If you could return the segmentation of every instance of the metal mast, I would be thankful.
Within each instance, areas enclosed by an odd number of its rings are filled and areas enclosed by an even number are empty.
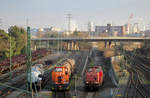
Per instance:
[[[71,15],[73,15],[69,13],[68,15],[67,13],[68,23],[68,31],[70,34],[71,30],[71,17],[72,19]]]
[[[27,79],[31,82],[28,84],[27,82],[27,87],[28,85],[27,89],[28,87],[28,90],[31,89],[32,91],[32,86],[31,73],[31,64],[32,66],[31,59],[31,39],[30,32],[30,28],[31,27],[27,26]],[[28,86],[29,87],[30,87],[29,89]]]
[[[26,20],[26,27],[28,27],[29,21],[28,17]]]

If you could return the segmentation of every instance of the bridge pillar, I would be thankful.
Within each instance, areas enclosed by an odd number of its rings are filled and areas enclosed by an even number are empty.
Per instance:
[[[72,41],[71,44],[71,50],[79,50],[79,48],[76,42],[74,41]]]
[[[37,47],[36,43],[33,48],[34,51],[36,51]]]
[[[117,46],[116,42],[117,44],[116,40],[114,43],[115,47]]]
[[[49,41],[47,39],[46,44],[46,48],[48,51],[49,45]]]
[[[77,43],[74,43],[74,50],[79,50]]]
[[[79,50],[79,47],[77,43],[75,43],[75,50]]]
[[[74,42],[72,40],[71,45],[71,50],[74,50]]]
[[[39,49],[40,45],[39,46],[40,42],[38,41],[36,41],[35,44],[36,49]]]
[[[107,48],[107,41],[105,41],[105,48]]]
[[[77,45],[75,44],[74,46],[74,50],[77,50]]]
[[[67,41],[67,50],[69,50],[69,43]]]
[[[111,46],[111,41],[109,41],[108,43],[109,45],[109,49]]]
[[[77,45],[75,41],[73,41],[72,44],[72,50],[76,50],[77,49]]]
[[[107,42],[109,41],[105,41],[105,48],[108,48],[106,47],[110,48],[112,43],[111,41]]]
[[[39,46],[40,50],[42,47],[42,41],[40,39]]]
[[[69,42],[67,44],[68,50],[71,50],[72,44],[73,43]]]
[[[35,40],[34,42],[30,43],[32,44],[32,49],[31,47],[32,51],[35,51],[37,47],[36,44]]]

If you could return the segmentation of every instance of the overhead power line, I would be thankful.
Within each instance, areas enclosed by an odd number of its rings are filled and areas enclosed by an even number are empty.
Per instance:
[[[68,31],[70,34],[71,30],[71,22],[72,14],[68,13],[70,14],[67,14],[68,24]]]

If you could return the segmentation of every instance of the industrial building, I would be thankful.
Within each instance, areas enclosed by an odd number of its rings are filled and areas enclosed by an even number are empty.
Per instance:
[[[112,26],[111,24],[107,24],[107,26],[95,26],[95,32],[98,33],[107,33],[112,36],[124,36],[126,31],[125,28],[125,26]]]

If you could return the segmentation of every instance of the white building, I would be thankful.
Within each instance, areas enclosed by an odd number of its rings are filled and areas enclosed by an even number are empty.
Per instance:
[[[133,28],[132,26],[133,30],[132,28],[133,31],[131,32],[135,33],[139,33],[140,32],[139,28],[139,24],[138,23],[134,23]]]
[[[94,30],[94,23],[90,21],[89,23],[88,21],[88,30],[89,32],[93,32]]]

